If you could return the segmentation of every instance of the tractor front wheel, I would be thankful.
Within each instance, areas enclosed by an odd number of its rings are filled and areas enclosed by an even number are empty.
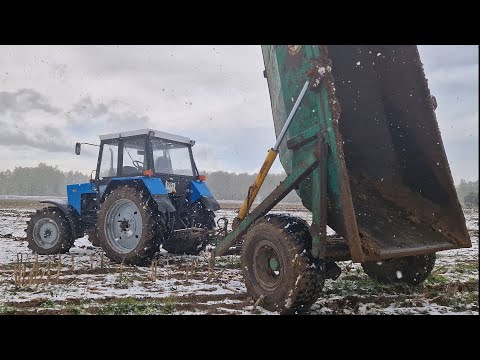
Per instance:
[[[268,310],[275,311],[286,314],[306,312],[318,298],[324,285],[325,275],[325,260],[313,258],[310,252],[311,248],[311,238],[308,225],[303,219],[282,215],[267,215],[254,223],[246,234],[243,245],[241,259],[242,269],[246,287],[249,294],[256,301],[262,297],[259,304]]]
[[[159,249],[159,242],[161,238],[162,228],[158,220],[158,212],[154,202],[146,190],[141,190],[131,187],[118,187],[109,194],[101,206],[98,217],[98,237],[100,245],[109,259],[115,262],[136,265],[145,265],[149,264]]]
[[[430,274],[434,267],[436,259],[436,253],[432,253],[430,254],[382,260],[376,262],[374,261],[362,263],[362,267],[367,275],[381,283],[387,284],[398,283],[404,283],[415,286],[423,282]]]
[[[42,255],[47,255],[63,253],[67,253],[74,243],[71,226],[68,220],[61,210],[55,207],[47,207],[36,211],[29,221],[26,232],[27,234],[26,238],[28,242],[28,246],[34,253]]]

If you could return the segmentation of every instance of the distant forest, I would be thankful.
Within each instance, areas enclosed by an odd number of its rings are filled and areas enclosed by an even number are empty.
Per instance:
[[[0,195],[28,195],[51,196],[66,196],[66,184],[87,182],[89,177],[82,173],[77,171],[63,172],[57,166],[53,167],[41,162],[37,167],[15,167],[14,171],[8,170],[0,172]]]
[[[56,166],[51,166],[41,163],[36,167],[16,167],[13,171],[7,170],[0,173],[0,195],[7,195],[62,196],[66,196],[66,185],[74,183],[89,182],[89,177],[81,172],[75,171],[63,172]],[[231,173],[221,171],[217,172],[203,172],[207,177],[207,183],[210,189],[216,198],[220,200],[244,200],[249,187],[253,182],[256,175]],[[270,174],[267,177],[257,198],[260,201],[266,196],[285,178],[285,174]],[[299,197],[295,193],[291,193],[285,198],[284,202],[300,202]]]
[[[55,196],[66,196],[66,184],[87,182],[89,177],[81,172],[75,171],[64,172],[57,167],[41,163],[36,167],[16,167],[13,171],[7,170],[0,173],[0,195],[32,195]],[[221,171],[203,173],[207,176],[207,183],[214,196],[220,200],[244,200],[249,187],[254,181],[256,174],[250,174],[242,173],[238,174]],[[472,207],[478,207],[479,181],[469,182],[462,179],[460,183],[456,188],[459,199],[463,206]],[[257,200],[261,201],[285,178],[285,174],[269,174],[266,179],[259,193]],[[299,196],[293,191],[285,198],[283,202],[300,202]]]
[[[479,181],[472,182],[468,182],[463,179],[462,178],[460,184],[456,188],[458,197],[463,207],[473,207],[478,208],[479,204]]]
[[[257,175],[255,174],[239,173],[241,174],[220,171],[214,172],[203,172],[207,178],[206,182],[217,200],[244,200],[248,192],[248,188],[252,185]],[[260,190],[256,200],[261,201],[279,185],[280,181],[284,180],[287,174],[268,174]],[[301,201],[296,192],[292,192],[286,196],[283,202],[300,203]]]

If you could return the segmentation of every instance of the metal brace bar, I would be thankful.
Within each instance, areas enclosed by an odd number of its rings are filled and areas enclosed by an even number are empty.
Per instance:
[[[242,222],[221,241],[219,243],[212,252],[212,260],[217,256],[221,256],[232,246],[239,241],[253,222],[266,214],[289,193],[298,186],[299,183],[312,173],[313,170],[317,167],[319,155],[316,151],[309,155],[304,162],[300,164],[298,168],[293,171],[285,180],[278,185],[276,189],[265,198],[250,214],[246,216]]]
[[[327,225],[327,153],[328,149],[327,144],[324,142],[322,134],[318,134],[318,138],[316,148],[319,155],[319,162],[313,173],[312,180],[312,192],[314,196],[312,216],[312,226],[310,227],[310,231],[312,238],[312,256],[316,258],[325,258],[326,251],[327,233],[326,229]]]

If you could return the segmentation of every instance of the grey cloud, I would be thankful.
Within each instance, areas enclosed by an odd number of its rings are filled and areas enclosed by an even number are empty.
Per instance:
[[[41,110],[50,114],[57,114],[62,110],[49,104],[45,96],[32,89],[21,89],[15,92],[6,92],[4,91],[0,92],[0,114],[4,114],[10,112],[13,114],[23,114],[33,110]]]
[[[261,55],[260,46],[222,46],[220,51],[218,46],[196,45],[197,46],[188,45],[174,46],[170,45],[144,46],[126,46],[77,46],[68,48],[75,52],[76,58],[93,74],[100,77],[129,76],[133,82],[129,85],[133,90],[137,83],[142,87],[149,84],[158,91],[158,87],[165,87],[167,91],[174,89],[177,94],[183,90],[199,86],[211,91],[223,91],[235,84],[235,88],[252,88],[248,85],[263,78],[262,71],[264,65],[254,66],[259,63],[252,63],[252,54],[256,54],[260,59]]]
[[[420,53],[423,63],[432,68],[442,68],[451,69],[456,66],[474,65],[478,66],[478,47],[467,45],[455,45],[451,46],[439,45],[420,45],[419,48]]]
[[[207,144],[200,143],[195,145],[193,149],[195,160],[197,166],[200,171],[211,170],[215,170],[226,169],[225,165],[219,158],[217,154],[219,152],[223,149],[219,148],[215,148]]]
[[[55,117],[62,113],[61,109],[50,104],[45,96],[36,90],[30,89],[21,89],[14,92],[0,92],[0,113],[3,117],[0,121],[0,144],[3,146],[9,146],[13,148],[23,147],[27,147],[50,152],[60,152],[71,151],[71,146],[69,146],[65,140],[66,136],[59,127],[50,124],[42,125],[37,124],[40,121],[51,121],[51,116]],[[43,111],[49,118],[48,120],[36,118],[35,119],[27,118],[26,114],[32,111]],[[36,126],[30,126],[33,122]]]
[[[150,120],[148,116],[135,114],[133,111],[118,112],[110,108],[111,105],[108,105],[104,103],[94,103],[90,97],[85,97],[73,106],[72,110],[67,113],[73,126],[83,123],[100,119],[100,118],[108,124],[120,127],[125,126],[133,126],[144,127],[149,125]]]
[[[34,130],[28,131],[28,129],[15,130],[9,129],[7,125],[4,121],[0,121],[0,126],[2,130],[0,133],[0,143],[2,146],[21,147],[29,147],[49,152],[72,152],[72,146],[63,141],[64,136],[62,134],[59,130],[46,125],[39,130]]]
[[[57,138],[62,137],[64,136],[61,131],[57,128],[50,125],[46,125],[42,127],[42,133],[47,134],[51,137],[55,137]]]
[[[448,143],[461,140],[466,137],[473,137],[478,139],[478,48],[470,46],[420,46],[419,48],[431,91],[436,97],[438,105],[437,116],[443,139],[450,154],[454,154],[453,147]],[[455,152],[454,159],[459,152]]]
[[[81,119],[82,121],[99,117],[104,115],[108,113],[108,108],[104,103],[96,104],[93,103],[90,97],[86,97],[81,100],[75,104],[70,112],[71,113]]]
[[[60,79],[65,79],[65,77],[69,71],[68,66],[65,64],[51,64],[50,66],[51,70],[50,71],[53,76]]]
[[[150,122],[149,116],[141,116],[136,114],[132,112],[125,112],[123,113],[111,113],[107,120],[112,124],[123,126],[129,126],[129,127],[133,126],[138,128],[147,127]]]

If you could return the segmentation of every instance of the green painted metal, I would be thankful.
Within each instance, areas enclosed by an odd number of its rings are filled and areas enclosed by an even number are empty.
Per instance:
[[[312,252],[321,253],[321,222],[322,208],[327,208],[327,224],[347,241],[352,260],[358,262],[427,253],[446,249],[471,246],[463,214],[456,193],[435,115],[432,99],[416,46],[388,45],[363,45],[343,46],[321,45],[262,45],[262,49],[275,129],[277,137],[300,89],[309,77],[318,86],[307,92],[287,133],[288,142],[283,142],[279,149],[279,158],[287,174],[291,174],[318,146],[317,133],[328,145],[329,149],[324,170],[318,167],[295,188],[305,207],[313,213],[313,224],[310,230],[313,238]],[[321,201],[321,187],[326,181],[328,206]]]
[[[275,258],[271,258],[269,261],[269,266],[271,270],[276,271],[278,269],[279,263],[277,259]]]
[[[297,57],[289,55],[287,46],[275,46],[274,50],[279,69],[287,69],[279,73],[279,78],[281,85],[283,100],[286,115],[290,112],[299,91],[307,78],[306,74],[311,67],[310,60],[316,59],[319,55],[318,47],[310,46],[303,46],[304,50],[300,49]],[[328,110],[328,95],[324,87],[319,96],[316,92],[309,91],[305,96],[302,104],[298,110],[295,119],[291,125],[287,136],[291,138],[313,127],[322,129],[327,132],[326,140],[327,140],[333,153],[329,161],[331,163],[336,156],[336,147],[334,135],[327,133],[332,131],[332,121],[331,116]],[[305,159],[308,154],[314,151],[315,143],[312,142],[304,146],[298,151],[294,151],[291,156],[285,156],[286,148],[285,143],[280,148],[280,159],[283,165],[287,168],[294,168]],[[314,194],[311,194],[311,178],[307,178],[300,186],[298,191],[305,205],[308,209],[312,209],[313,202],[316,201]],[[331,188],[332,194],[340,194],[338,183],[339,183],[338,174],[334,171],[329,174],[328,184],[331,184]],[[323,111],[322,104],[326,105],[326,112]],[[331,168],[336,167],[332,163]]]
[[[289,46],[281,45],[263,45],[262,48],[271,98],[271,102],[275,128],[277,135],[282,127],[288,114],[293,106],[296,94],[304,83],[310,69],[321,70],[325,79],[317,90],[307,92],[286,137],[290,140],[282,144],[279,149],[280,160],[288,175],[294,169],[317,147],[317,141],[303,141],[321,133],[329,149],[326,163],[329,204],[328,215],[330,226],[334,226],[337,232],[349,240],[352,256],[359,261],[363,259],[358,232],[356,226],[345,167],[342,150],[337,141],[338,137],[338,127],[333,118],[327,84],[332,83],[329,64],[321,60],[326,56],[320,53],[321,49],[318,45],[301,45],[297,53],[291,53]],[[319,180],[320,174],[315,170],[311,175],[302,181],[296,190],[306,208],[315,213],[313,217],[318,219],[320,208]],[[314,249],[319,247],[320,238],[313,233]],[[296,145],[302,145],[292,149]]]
[[[253,222],[266,214],[291,191],[298,186],[298,184],[308,176],[309,176],[318,163],[318,159],[316,153],[312,152],[294,169],[286,179],[278,185],[276,189],[265,198],[260,204],[256,206],[254,210],[241,221],[236,228],[229,233],[225,238],[219,241],[219,242],[212,252],[212,259],[225,253],[229,248],[237,243],[246,232]]]
[[[312,226],[310,227],[310,231],[312,238],[312,256],[318,258],[325,258],[327,242],[327,192],[327,178],[328,180],[326,162],[328,150],[323,138],[319,138],[316,143],[316,148],[318,155],[319,163],[312,174],[312,193],[313,197],[312,206]]]
[[[318,231],[312,231],[312,227],[310,230],[312,238],[312,255],[315,257],[320,257],[320,249],[322,245],[322,239],[321,233],[327,230],[318,228],[320,222],[319,220],[322,215],[321,212],[322,211],[320,195],[321,195],[320,188],[320,177],[321,179],[320,169],[317,167],[312,173],[311,179],[309,179],[311,182],[311,192],[312,196],[311,198],[312,220],[312,225],[313,229],[318,229]]]
[[[289,139],[287,142],[287,147],[290,149],[294,149],[299,147],[309,142],[317,139],[318,138],[318,134],[321,130],[320,125],[316,125],[304,131],[298,135],[293,138]]]

